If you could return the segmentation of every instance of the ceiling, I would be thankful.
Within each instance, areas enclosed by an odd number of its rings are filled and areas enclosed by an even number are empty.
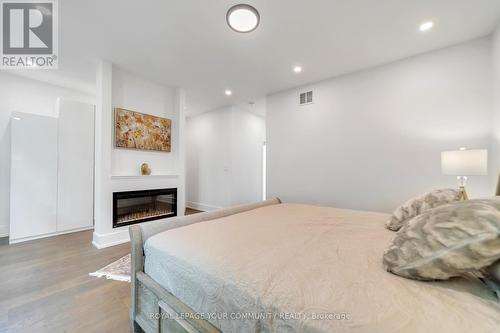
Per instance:
[[[268,94],[327,78],[387,63],[413,55],[448,46],[490,34],[500,19],[500,0],[420,0],[416,1],[384,0],[240,0],[257,8],[261,16],[261,23],[256,31],[246,34],[235,33],[226,25],[225,16],[227,9],[241,1],[211,0],[65,0],[59,2],[59,71],[33,71],[23,74],[40,79],[93,91],[95,84],[95,68],[98,57],[110,60],[117,66],[163,84],[186,88],[188,100],[188,114],[192,115],[223,106],[250,101]],[[433,31],[424,34],[418,31],[419,24],[426,20],[434,20],[435,26]],[[298,75],[291,70],[297,63],[305,69]],[[224,96],[224,89],[232,89],[232,97]]]

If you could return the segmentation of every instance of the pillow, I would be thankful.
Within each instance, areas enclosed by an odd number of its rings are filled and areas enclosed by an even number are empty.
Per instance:
[[[485,272],[493,279],[498,283],[500,284],[500,260],[497,262],[485,269]]]
[[[397,208],[386,223],[386,228],[393,231],[398,231],[406,222],[409,219],[419,215],[428,210],[448,203],[460,200],[461,194],[460,190],[456,189],[438,189],[419,196],[409,200]]]
[[[475,272],[491,265],[500,258],[500,200],[470,200],[456,202],[435,208],[411,219],[397,234],[390,244],[383,257],[384,267],[390,272],[408,278],[422,280],[443,280],[469,272]]]

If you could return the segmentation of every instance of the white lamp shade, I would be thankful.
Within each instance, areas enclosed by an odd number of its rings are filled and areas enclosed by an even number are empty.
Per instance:
[[[468,150],[446,151],[441,153],[441,157],[442,173],[445,175],[466,176],[483,175],[487,175],[487,169],[488,151],[485,149],[479,149],[477,150]]]

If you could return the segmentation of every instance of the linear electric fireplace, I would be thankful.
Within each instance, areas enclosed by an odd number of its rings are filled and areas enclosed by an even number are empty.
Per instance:
[[[113,192],[113,228],[154,220],[177,216],[177,188],[170,189],[161,189],[136,191],[118,192]]]

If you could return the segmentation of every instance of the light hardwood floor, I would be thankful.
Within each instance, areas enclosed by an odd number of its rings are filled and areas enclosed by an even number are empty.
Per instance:
[[[203,212],[192,208],[186,208],[185,215],[189,215],[199,213]]]
[[[12,245],[0,244],[0,332],[117,332],[133,332],[129,325],[128,310],[130,302],[130,283],[91,277],[87,274],[99,269],[129,253],[131,248],[128,243],[100,250],[91,245],[92,231],[85,231]],[[199,211],[189,210],[187,214],[197,213]]]
[[[109,280],[87,276],[92,272],[131,252],[128,243],[100,250],[91,245],[92,231],[85,231],[13,245],[0,245],[0,265],[2,272],[0,279],[0,332],[131,332],[128,317],[128,307],[130,303],[129,283]]]

